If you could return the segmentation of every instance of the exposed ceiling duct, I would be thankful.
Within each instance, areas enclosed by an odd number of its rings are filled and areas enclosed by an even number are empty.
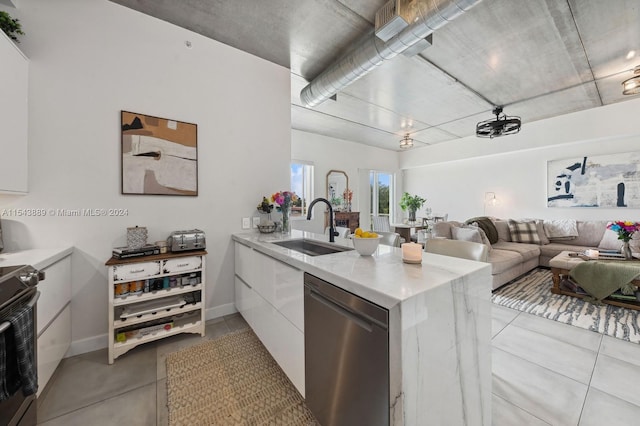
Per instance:
[[[406,0],[407,4],[405,8],[410,10],[408,26],[385,42],[374,35],[363,40],[357,45],[351,53],[333,64],[318,76],[301,91],[300,97],[303,103],[310,107],[316,106],[328,99],[350,84],[366,74],[386,60],[391,59],[418,43],[423,42],[425,38],[477,4],[482,0]],[[403,17],[407,21],[406,12]]]

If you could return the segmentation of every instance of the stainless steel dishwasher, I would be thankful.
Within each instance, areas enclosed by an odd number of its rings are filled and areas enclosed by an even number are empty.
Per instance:
[[[387,310],[309,274],[304,273],[305,366],[306,404],[323,426],[352,425],[389,425],[389,359],[388,314]]]

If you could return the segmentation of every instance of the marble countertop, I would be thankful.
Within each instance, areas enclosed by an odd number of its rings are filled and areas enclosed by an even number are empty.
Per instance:
[[[37,269],[43,269],[55,263],[59,260],[69,255],[73,252],[73,247],[71,246],[65,247],[41,249],[31,249],[12,252],[0,252],[0,267],[22,265],[30,265]]]
[[[265,234],[254,232],[239,233],[232,236],[233,240],[245,245],[303,271],[307,272],[388,309],[416,296],[427,292],[485,268],[490,269],[490,265],[473,261],[423,252],[422,264],[405,264],[402,260],[402,249],[379,244],[377,251],[371,256],[360,256],[355,250],[320,256],[309,256],[271,243],[275,242],[301,238],[312,239],[327,242],[328,236],[293,230],[291,235],[283,235],[279,233]],[[353,248],[352,240],[335,237],[335,244]]]

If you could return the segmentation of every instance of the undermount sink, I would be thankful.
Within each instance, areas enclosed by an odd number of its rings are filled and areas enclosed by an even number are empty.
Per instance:
[[[305,239],[295,239],[279,242],[273,242],[273,244],[311,256],[317,256],[336,253],[353,250],[353,248],[338,246],[331,243],[325,243],[313,240]]]

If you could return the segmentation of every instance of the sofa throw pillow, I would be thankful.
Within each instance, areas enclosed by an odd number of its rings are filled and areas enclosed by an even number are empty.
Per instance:
[[[452,239],[456,240],[469,241],[478,243],[483,244],[482,238],[480,234],[476,228],[466,227],[452,227],[451,230],[452,235]]]
[[[553,220],[544,220],[544,229],[547,237],[551,240],[561,241],[564,240],[574,239],[578,237],[577,222],[572,219],[557,219]]]
[[[493,222],[496,228],[498,233],[498,237],[499,241],[509,242],[513,241],[511,239],[508,222],[504,220],[494,220]]]
[[[599,249],[608,250],[620,250],[622,245],[622,241],[618,239],[617,233],[609,229],[607,229],[604,234],[598,246]]]
[[[492,246],[490,241],[488,237],[482,228],[478,227],[476,227],[473,225],[469,225],[469,228],[476,229],[479,233],[481,237],[482,241],[482,243],[486,245],[487,246],[489,251],[493,250],[492,249]]]
[[[483,230],[491,244],[497,243],[499,238],[498,236],[498,232],[492,220],[488,217],[474,217],[464,222],[468,225],[473,225],[478,227]]]
[[[550,240],[548,239],[544,230],[544,227],[543,220],[536,220],[536,225],[538,236],[540,240],[540,245],[545,245],[550,243]]]
[[[509,228],[512,241],[515,242],[535,244],[541,244],[537,229],[536,222],[534,221],[516,221],[511,219],[507,222],[509,223]]]

